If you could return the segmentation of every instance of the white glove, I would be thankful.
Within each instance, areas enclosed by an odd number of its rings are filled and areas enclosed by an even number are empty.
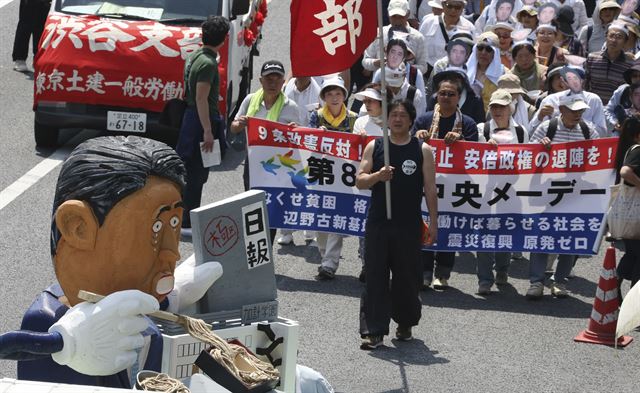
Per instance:
[[[133,365],[137,357],[135,350],[144,346],[144,340],[141,332],[147,329],[149,322],[141,314],[153,313],[159,309],[159,302],[152,296],[137,290],[127,290],[110,294],[96,304],[85,302],[78,304],[72,308],[56,323],[50,327],[49,332],[57,332],[62,335],[64,344],[62,351],[52,354],[53,360],[62,365],[66,365],[78,372],[87,375],[101,376],[115,374]]]
[[[168,295],[169,305],[166,311],[177,313],[194,304],[205,295],[206,292],[223,273],[223,269],[221,264],[217,262],[207,262],[197,266],[195,264],[195,255],[192,254],[188,259],[183,262],[176,268],[174,273],[175,279],[174,290]]]

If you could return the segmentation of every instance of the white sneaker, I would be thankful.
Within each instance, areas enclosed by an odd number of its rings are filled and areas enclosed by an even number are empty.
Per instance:
[[[293,236],[290,234],[284,234],[277,239],[277,243],[280,245],[288,245],[293,243]]]
[[[27,65],[25,60],[16,60],[14,63],[14,67],[12,68],[16,71],[21,72],[25,72],[29,71],[29,69]]]
[[[568,292],[566,288],[565,284],[557,283],[553,282],[551,286],[551,291],[552,295],[558,298],[565,298],[568,296]]]
[[[544,287],[543,283],[541,282],[535,282],[530,285],[530,287],[525,295],[527,299],[535,300],[539,299],[543,297]]]

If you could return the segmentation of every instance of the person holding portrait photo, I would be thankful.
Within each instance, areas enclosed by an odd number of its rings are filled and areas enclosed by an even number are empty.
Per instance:
[[[502,22],[510,24],[514,26],[518,23],[515,17],[517,12],[522,8],[522,4],[520,0],[493,0],[491,5],[485,8],[481,16],[475,21],[475,27],[477,32],[484,32],[487,28],[489,26],[493,25],[498,22]]]

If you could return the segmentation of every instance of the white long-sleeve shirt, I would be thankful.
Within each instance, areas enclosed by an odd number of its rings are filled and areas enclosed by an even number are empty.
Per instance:
[[[427,47],[424,36],[417,30],[410,27],[407,22],[406,28],[408,32],[405,38],[404,38],[408,46],[414,54],[415,57],[414,64],[420,71],[423,75],[427,70],[427,62],[426,51]],[[370,71],[374,71],[378,68],[374,64],[375,61],[379,59],[379,43],[378,39],[375,39],[364,52],[362,63],[363,68]],[[388,41],[388,33],[391,26],[389,25],[383,27],[383,36],[384,46]]]
[[[602,101],[599,96],[593,93],[585,91],[579,93],[584,97],[585,101],[589,107],[582,115],[582,119],[593,124],[597,133],[602,137],[608,137],[609,133],[604,113],[604,109]],[[540,109],[535,113],[529,125],[529,132],[532,133],[537,129],[544,120],[559,116],[559,101],[560,97],[571,94],[570,90],[566,90],[561,92],[551,94],[542,100],[540,107],[541,108],[547,105],[551,105],[555,108],[554,113],[549,117],[545,117],[541,122],[538,118]]]
[[[419,29],[428,45],[426,45],[426,62],[433,66],[437,60],[447,55],[446,48],[446,40],[442,33],[440,26],[440,18],[443,16],[436,16],[432,14],[426,16],[423,20]],[[451,36],[458,31],[468,31],[474,38],[476,34],[474,24],[461,16],[458,23],[450,29],[447,30],[447,34]]]

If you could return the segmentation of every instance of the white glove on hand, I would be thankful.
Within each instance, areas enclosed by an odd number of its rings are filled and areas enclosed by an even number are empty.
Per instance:
[[[159,311],[159,302],[152,296],[137,290],[127,290],[110,294],[96,304],[86,302],[80,303],[72,308],[56,323],[50,327],[49,332],[57,332],[62,335],[64,344],[62,351],[52,354],[53,360],[62,365],[66,365],[78,372],[87,375],[101,376],[115,374],[133,365],[137,357],[135,350],[143,346],[144,342],[141,332],[147,329],[149,321],[141,315]]]
[[[206,262],[196,267],[195,255],[192,254],[188,259],[183,262],[176,268],[174,273],[175,279],[174,290],[168,295],[169,305],[166,311],[177,313],[194,304],[205,295],[206,292],[223,273],[223,269],[221,264],[217,262]]]

